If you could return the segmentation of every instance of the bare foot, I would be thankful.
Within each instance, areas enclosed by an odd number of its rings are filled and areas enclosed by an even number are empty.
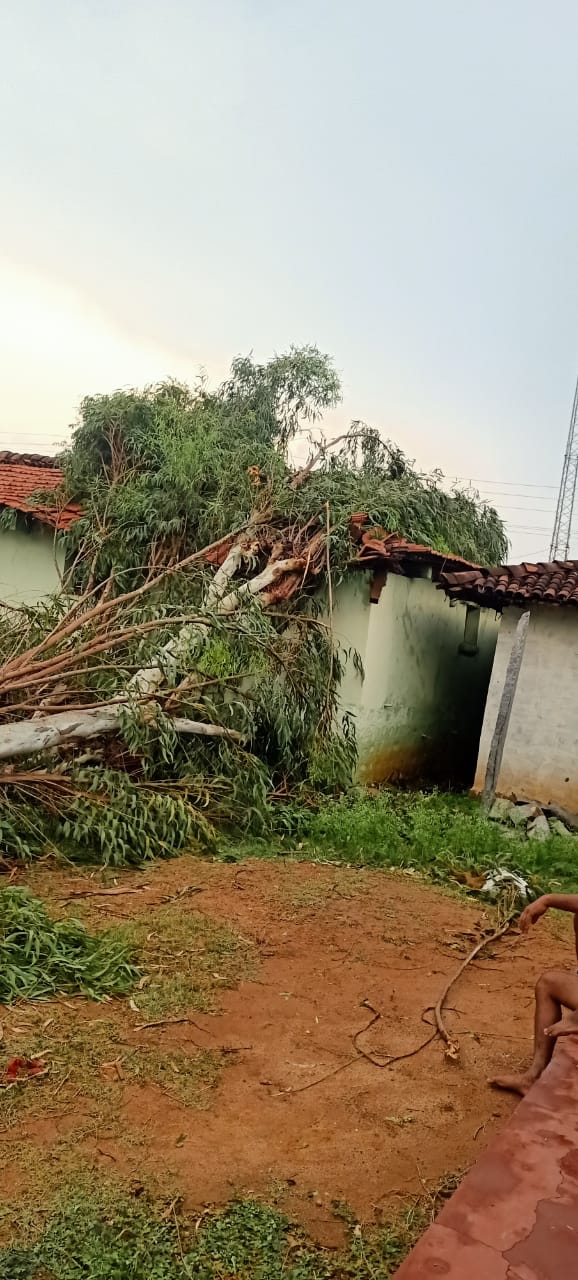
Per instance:
[[[494,1078],[489,1081],[490,1085],[495,1088],[511,1091],[523,1095],[525,1095],[536,1081],[537,1076],[527,1073],[520,1075],[507,1075]]]
[[[559,1036],[574,1034],[578,1034],[578,1015],[574,1012],[572,1015],[546,1028],[544,1034],[551,1038],[556,1038]]]

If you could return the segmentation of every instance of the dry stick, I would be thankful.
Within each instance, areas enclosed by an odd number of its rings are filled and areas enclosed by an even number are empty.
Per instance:
[[[443,1021],[442,1011],[445,1002],[450,991],[465,970],[475,958],[485,947],[505,934],[509,929],[512,923],[513,916],[510,916],[504,924],[490,936],[484,938],[474,947],[448,982],[441,993],[435,1006],[428,1006],[433,1009],[436,1026],[436,1034],[440,1035],[447,1047],[448,1056],[455,1058],[459,1052],[459,1046],[456,1041],[452,1039]]]
[[[436,1038],[437,1034],[437,1029],[425,1040],[413,1049],[404,1053],[398,1055],[388,1056],[383,1060],[381,1060],[365,1050],[359,1044],[359,1037],[369,1031],[374,1024],[382,1017],[381,1013],[373,1008],[373,1006],[365,999],[362,1004],[373,1012],[374,1016],[366,1027],[357,1032],[353,1039],[353,1043],[358,1053],[369,1061],[374,1065],[380,1068],[388,1067],[395,1062],[401,1061],[414,1056],[418,1053]]]
[[[195,1026],[202,1033],[214,1038],[214,1034],[210,1030],[203,1028],[192,1019],[188,1017],[181,1017],[177,1018],[171,1018],[148,1022],[143,1024],[137,1024],[132,1030],[137,1031],[146,1029],[163,1027],[171,1025],[188,1024]]]
[[[277,1096],[298,1094],[316,1086],[352,1065],[362,1057],[381,1069],[388,1067],[394,1063],[414,1056],[435,1039],[438,1033],[437,1029],[424,1041],[411,1051],[398,1055],[394,1055],[383,1061],[378,1060],[358,1045],[359,1037],[364,1034],[383,1016],[371,1006],[368,1001],[363,1001],[364,1006],[372,1010],[374,1015],[368,1024],[360,1029],[353,1037],[353,1042],[356,1048],[356,1055],[349,1059],[321,1077],[302,1086],[281,1091]]]
[[[178,615],[149,620],[105,634],[100,633],[77,648],[40,661],[21,665],[13,675],[0,681],[0,687],[3,692],[20,687],[26,687],[33,682],[32,675],[39,674],[43,677],[49,672],[61,673],[61,668],[65,670],[71,663],[103,651],[107,651],[119,644],[124,644],[131,638],[168,626],[202,622],[209,625],[212,620],[194,615]],[[2,678],[10,665],[1,670]]]
[[[344,440],[357,438],[363,433],[359,432],[353,433],[349,431],[340,435],[329,441],[324,441],[316,453],[299,472],[295,474],[289,485],[290,489],[294,490],[300,487],[308,478],[315,466],[325,455],[328,450],[333,448]]]
[[[98,889],[84,889],[71,892],[71,893],[59,896],[59,900],[66,901],[76,898],[82,898],[94,896],[117,896],[131,894],[138,894],[152,886],[145,884],[124,888],[119,887]]]

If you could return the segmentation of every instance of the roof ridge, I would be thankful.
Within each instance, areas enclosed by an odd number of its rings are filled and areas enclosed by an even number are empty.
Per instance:
[[[3,449],[0,453],[0,464],[11,465],[26,465],[32,467],[40,467],[60,470],[57,464],[57,460],[56,456],[50,455],[44,455],[36,453],[21,453]]]

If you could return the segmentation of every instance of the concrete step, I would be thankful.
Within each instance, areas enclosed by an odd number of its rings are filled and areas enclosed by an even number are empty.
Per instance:
[[[394,1280],[511,1280],[578,1280],[578,1035],[559,1039],[551,1064],[515,1110],[509,1122],[477,1162],[398,1271]]]

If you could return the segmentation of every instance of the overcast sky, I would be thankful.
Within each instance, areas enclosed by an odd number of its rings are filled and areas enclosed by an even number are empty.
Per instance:
[[[0,270],[0,447],[47,449],[64,437],[81,395],[172,374],[192,379],[200,366],[221,377],[235,353],[253,350],[260,359],[293,343],[314,342],[334,356],[344,381],[344,403],[330,427],[361,416],[395,439],[421,466],[474,480],[498,502],[511,522],[514,559],[546,556],[578,362],[578,76],[578,3],[566,0],[239,0],[5,0],[0,14],[2,155]]]

